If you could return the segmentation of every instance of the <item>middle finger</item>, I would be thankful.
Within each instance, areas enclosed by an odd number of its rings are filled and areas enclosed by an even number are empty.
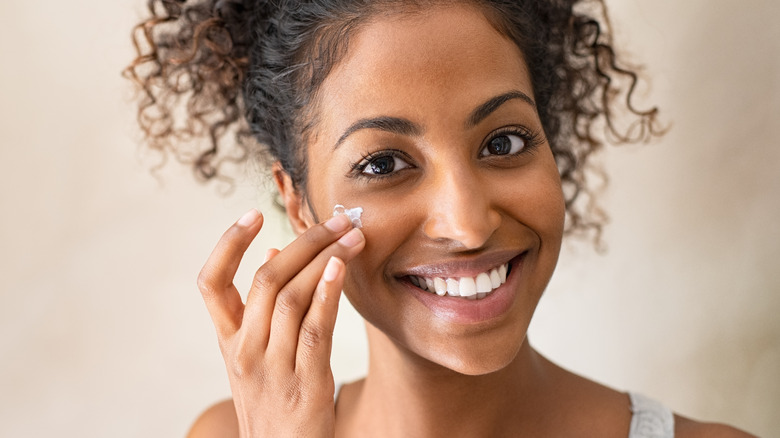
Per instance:
[[[288,366],[294,367],[301,324],[312,303],[312,297],[329,259],[335,256],[347,263],[363,249],[365,241],[362,232],[358,229],[353,229],[323,251],[284,287],[277,296],[276,303],[271,320],[271,329],[267,352]]]
[[[321,224],[314,225],[281,251],[261,266],[256,273],[251,287],[248,294],[241,327],[246,331],[245,335],[253,337],[253,342],[258,342],[262,348],[266,348],[270,331],[270,322],[273,312],[277,295],[282,288],[323,250],[347,232],[351,226],[350,220],[343,215],[338,215]]]

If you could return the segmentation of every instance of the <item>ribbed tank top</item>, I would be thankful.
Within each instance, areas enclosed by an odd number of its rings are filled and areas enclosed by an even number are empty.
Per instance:
[[[632,417],[630,429],[629,438],[674,438],[674,418],[671,410],[660,403],[643,395],[629,392],[631,403]]]

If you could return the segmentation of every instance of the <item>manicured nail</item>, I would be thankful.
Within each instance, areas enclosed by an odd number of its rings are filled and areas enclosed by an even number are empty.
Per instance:
[[[237,224],[244,227],[248,227],[254,224],[260,218],[260,213],[256,209],[252,209],[246,213],[238,220]]]
[[[334,256],[332,256],[329,260],[323,273],[323,277],[322,277],[325,282],[333,282],[336,278],[338,274],[339,270],[339,259]]]
[[[350,231],[339,239],[338,242],[342,245],[346,247],[353,247],[357,245],[362,242],[364,237],[359,229],[355,228]]]
[[[351,224],[350,220],[347,216],[342,214],[338,214],[324,223],[324,226],[331,231],[335,233],[341,232],[347,229]]]

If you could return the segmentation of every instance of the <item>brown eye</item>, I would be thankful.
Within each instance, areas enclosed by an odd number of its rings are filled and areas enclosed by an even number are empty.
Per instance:
[[[526,147],[526,141],[518,135],[499,135],[490,140],[482,151],[481,156],[498,155],[512,155],[520,152]]]
[[[385,155],[370,160],[365,167],[362,173],[374,175],[386,175],[398,170],[409,167],[409,164],[400,158],[390,155]]]

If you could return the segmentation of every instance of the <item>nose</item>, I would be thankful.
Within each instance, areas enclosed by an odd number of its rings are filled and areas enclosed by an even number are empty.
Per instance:
[[[482,247],[499,226],[501,221],[501,214],[494,208],[491,193],[495,188],[483,181],[473,172],[463,170],[442,172],[435,176],[432,185],[432,189],[427,197],[429,203],[427,207],[428,215],[424,224],[423,230],[426,236],[434,240],[446,240],[456,242],[465,249],[476,249]]]

